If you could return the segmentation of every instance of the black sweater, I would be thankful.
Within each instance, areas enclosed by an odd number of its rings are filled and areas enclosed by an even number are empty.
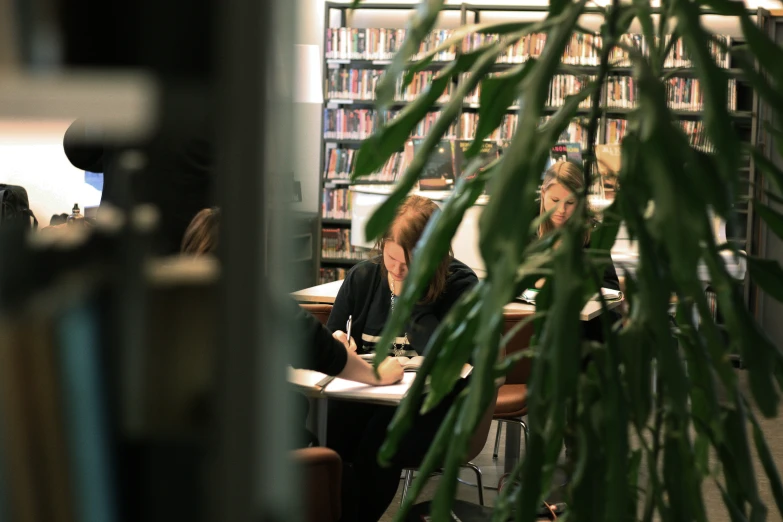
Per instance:
[[[298,305],[293,299],[287,296],[273,299],[273,320],[280,324],[286,324],[293,328],[294,338],[303,348],[296,356],[292,354],[288,362],[294,367],[318,371],[333,376],[339,374],[345,367],[347,360],[347,352],[343,344],[332,337],[332,333],[325,327],[311,314]]]
[[[345,331],[348,317],[352,316],[352,328],[351,337],[355,340],[360,352],[366,343],[362,338],[364,334],[371,336],[379,336],[390,311],[391,292],[388,284],[381,274],[381,258],[375,258],[358,264],[350,270],[336,298],[327,325],[330,331],[340,330]],[[478,282],[477,276],[467,265],[453,259],[449,267],[446,287],[442,295],[432,303],[415,305],[405,329],[412,349],[422,354],[432,334],[451,307],[462,294]]]

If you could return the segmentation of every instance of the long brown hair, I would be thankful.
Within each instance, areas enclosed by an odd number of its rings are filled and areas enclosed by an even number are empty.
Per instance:
[[[412,195],[407,197],[399,207],[392,223],[388,230],[376,244],[376,248],[382,255],[386,241],[391,241],[401,246],[405,254],[406,264],[410,265],[412,252],[421,237],[428,222],[438,208],[432,200],[420,196]],[[453,258],[453,253],[450,247],[448,254],[442,259],[435,272],[421,301],[425,303],[432,303],[445,291],[449,265]],[[386,280],[388,274],[381,254],[379,261],[382,277]]]
[[[544,176],[541,187],[540,208],[540,213],[542,216],[545,212],[544,205],[545,193],[552,185],[559,184],[572,193],[578,198],[586,197],[585,190],[585,183],[583,171],[581,167],[575,163],[568,161],[560,161],[547,170]],[[542,237],[553,231],[556,228],[550,217],[540,223],[537,236]],[[588,226],[585,233],[584,244],[586,245],[590,240],[591,226]]]
[[[193,219],[187,228],[184,234],[181,247],[182,254],[199,255],[216,253],[218,245],[218,233],[220,218],[220,210],[217,208],[208,208],[200,211]]]

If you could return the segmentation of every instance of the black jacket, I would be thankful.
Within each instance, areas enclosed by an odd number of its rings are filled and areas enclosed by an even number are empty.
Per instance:
[[[156,253],[173,254],[179,252],[182,238],[185,230],[197,212],[212,205],[212,172],[213,154],[206,124],[203,128],[194,127],[183,133],[157,134],[144,143],[132,147],[112,145],[105,140],[100,129],[90,128],[84,120],[75,120],[65,133],[63,142],[65,154],[73,165],[81,170],[104,173],[104,185],[101,203],[117,204],[121,202],[122,180],[117,177],[119,156],[126,150],[135,149],[143,153],[145,160],[143,168],[131,181],[132,203],[149,203],[157,207],[160,214],[159,238],[155,246]]]
[[[381,274],[381,258],[375,258],[358,264],[350,270],[336,298],[327,325],[330,331],[345,330],[348,317],[352,316],[353,325],[351,334],[358,346],[362,346],[362,339],[371,303],[377,298],[376,294],[380,293],[382,306],[390,308],[389,300],[385,296],[391,294],[386,281]],[[449,270],[445,292],[433,303],[415,305],[406,328],[411,346],[417,353],[422,354],[432,334],[456,300],[467,290],[477,283],[478,279],[473,270],[460,261],[452,260]]]
[[[339,374],[345,367],[347,360],[347,352],[343,344],[332,337],[332,332],[322,325],[313,315],[294,303],[292,299],[287,299],[288,312],[293,316],[293,326],[300,337],[300,342],[304,345],[303,358],[291,361],[293,366],[306,369],[318,371],[333,376]]]

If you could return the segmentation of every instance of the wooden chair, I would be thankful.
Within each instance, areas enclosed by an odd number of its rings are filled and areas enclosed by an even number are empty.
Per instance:
[[[326,325],[332,309],[332,304],[304,303],[300,303],[301,307],[309,312],[314,316],[324,325]]]
[[[476,429],[471,439],[465,464],[462,465],[463,468],[470,468],[476,474],[476,483],[478,494],[479,504],[484,507],[484,493],[481,469],[471,461],[477,457],[481,452],[486,444],[493,416],[496,401],[498,396],[496,394]],[[404,477],[403,489],[400,502],[402,504],[413,479],[416,468],[406,468],[403,471]],[[432,474],[433,476],[441,474],[442,470]]]
[[[498,421],[493,457],[497,460],[502,427],[502,423],[518,423],[522,428],[527,446],[528,428],[523,418],[527,413],[527,384],[531,370],[531,359],[523,358],[515,364],[506,377],[505,384],[500,386],[493,419]],[[532,322],[520,329],[506,345],[504,357],[528,348],[534,331]],[[510,331],[518,323],[528,317],[530,313],[504,312],[504,334]]]
[[[310,447],[292,451],[293,462],[300,468],[305,494],[304,501],[307,522],[338,522],[341,517],[341,499],[342,461],[338,454],[331,449],[320,447]]]

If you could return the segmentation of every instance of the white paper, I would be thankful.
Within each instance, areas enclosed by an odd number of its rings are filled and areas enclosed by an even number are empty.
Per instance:
[[[399,402],[405,395],[411,386],[417,374],[414,372],[409,372],[404,374],[401,382],[395,385],[383,386],[374,386],[360,383],[339,378],[336,378],[325,387],[324,392],[328,397],[339,397],[369,400],[378,400],[388,402]]]
[[[323,373],[315,371],[303,369],[295,369],[289,366],[288,371],[288,382],[297,386],[309,389],[317,389],[317,384],[327,377],[327,375]]]

